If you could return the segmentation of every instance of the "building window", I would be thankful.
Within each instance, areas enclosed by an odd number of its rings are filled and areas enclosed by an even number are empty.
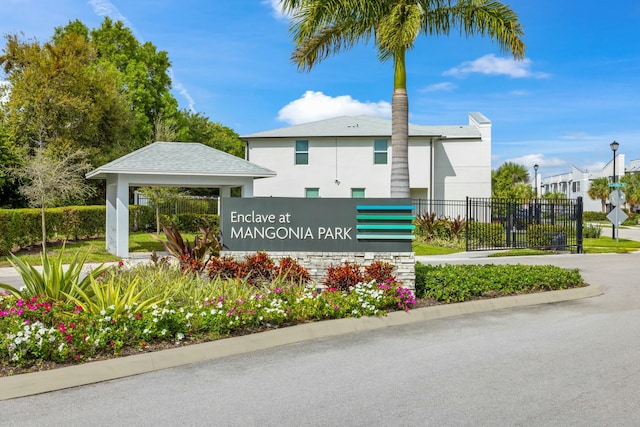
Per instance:
[[[305,197],[308,198],[319,198],[319,188],[305,188]]]
[[[307,165],[309,158],[309,149],[307,140],[296,140],[295,147],[295,165]]]
[[[352,188],[351,191],[351,197],[354,198],[365,198],[365,188]]]
[[[387,164],[388,162],[387,158],[388,158],[387,154],[388,150],[388,141],[385,139],[375,139],[374,142],[374,164]]]

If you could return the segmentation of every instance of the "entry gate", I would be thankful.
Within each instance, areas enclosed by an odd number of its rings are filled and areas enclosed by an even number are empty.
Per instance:
[[[470,251],[532,248],[583,253],[582,224],[583,202],[581,197],[574,199],[561,199],[557,200],[541,199],[516,199],[466,198],[466,250]]]

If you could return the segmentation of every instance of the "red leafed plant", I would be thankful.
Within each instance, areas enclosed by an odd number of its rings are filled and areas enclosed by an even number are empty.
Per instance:
[[[363,281],[363,276],[359,264],[346,261],[337,266],[330,265],[327,270],[326,275],[322,284],[330,290],[334,290],[345,291],[350,289],[350,288]]]
[[[230,256],[225,256],[223,257],[212,257],[206,265],[206,270],[208,275],[211,279],[218,277],[222,279],[235,279],[243,276],[244,271],[243,266]]]
[[[290,257],[284,257],[279,260],[278,265],[275,269],[274,276],[283,280],[293,281],[298,283],[303,282],[308,282],[311,278],[309,272],[294,259]]]
[[[244,267],[247,274],[246,278],[249,283],[255,284],[259,284],[271,281],[275,265],[274,261],[270,258],[268,254],[264,252],[256,252],[255,254],[246,256],[244,263]]]
[[[393,271],[395,267],[391,264],[387,262],[383,261],[375,261],[369,265],[365,267],[364,280],[368,282],[374,280],[379,283],[383,283],[391,281],[395,281],[395,277]]]
[[[181,234],[173,222],[168,226],[163,224],[162,227],[168,242],[161,241],[165,249],[179,260],[181,271],[187,271],[200,272],[204,269],[207,262],[207,257],[211,257],[219,252],[220,245],[212,227],[209,224],[198,226],[202,236],[196,235],[192,245],[189,241],[185,242]]]

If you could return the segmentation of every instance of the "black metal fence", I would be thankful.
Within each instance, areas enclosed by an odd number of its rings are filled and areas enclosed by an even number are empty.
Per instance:
[[[465,220],[465,245],[467,251],[531,248],[582,253],[582,217],[583,209],[582,198],[553,200],[541,199],[506,199],[484,198],[468,198],[464,201],[420,200],[413,200],[417,216],[435,214],[438,218],[461,219]]]
[[[219,205],[218,198],[216,197],[191,197],[184,196],[180,197],[175,197],[159,203],[159,209],[161,214],[170,216],[172,215],[188,213],[197,214],[217,214]],[[134,204],[140,205],[151,206],[152,204],[148,198],[141,194],[137,194],[134,200]]]

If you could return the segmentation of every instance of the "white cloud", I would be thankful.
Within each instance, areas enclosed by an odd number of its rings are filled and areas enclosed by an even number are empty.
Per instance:
[[[187,102],[189,110],[193,113],[196,113],[195,106],[195,101],[187,90],[182,84],[182,83],[178,81],[174,78],[174,74],[172,69],[169,69],[168,72],[172,82],[172,86],[182,95]]]
[[[281,6],[281,0],[264,0],[260,3],[262,4],[271,7],[273,16],[278,19],[284,19],[289,20],[290,16],[284,13]]]
[[[117,21],[121,21],[129,28],[133,30],[134,28],[131,22],[123,15],[119,11],[110,1],[106,0],[89,0],[88,2],[92,7],[96,15],[101,16],[108,16]]]
[[[531,71],[532,60],[528,59],[518,61],[511,58],[497,57],[493,54],[489,54],[472,61],[463,62],[461,65],[452,68],[444,72],[443,75],[460,76],[472,73],[477,73],[489,75],[506,75],[513,78],[545,78],[550,76],[545,73],[535,72]]]
[[[567,165],[565,161],[556,157],[546,158],[541,152],[536,154],[530,154],[515,158],[507,159],[506,162],[511,162],[523,165],[528,168],[532,168],[536,163],[541,168],[547,167],[548,168],[553,168]]]
[[[450,82],[441,82],[443,83],[438,83],[427,86],[421,89],[420,88],[420,92],[429,92],[446,91],[450,91],[458,87],[454,84]]]
[[[333,97],[325,95],[321,92],[307,91],[302,97],[290,102],[279,111],[277,120],[293,125],[342,116],[369,115],[384,118],[391,118],[391,104],[385,101],[373,102],[362,102],[354,99],[348,95]]]

